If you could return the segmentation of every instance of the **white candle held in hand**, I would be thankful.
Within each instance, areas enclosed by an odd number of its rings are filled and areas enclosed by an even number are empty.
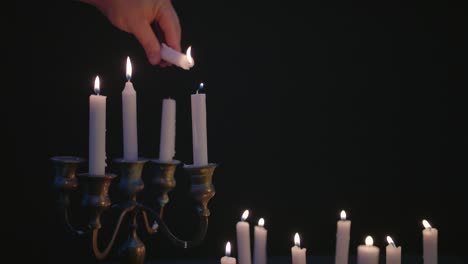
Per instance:
[[[168,162],[172,161],[175,154],[175,140],[176,118],[176,103],[174,99],[167,98],[163,100],[162,107],[161,130],[160,139],[160,143],[159,160],[164,162]]]
[[[264,226],[264,219],[260,218],[256,227],[255,225],[254,232],[254,253],[253,257],[254,261],[253,260],[254,264],[266,264],[267,262],[267,250],[266,246],[267,242],[267,231]]]
[[[251,264],[251,258],[250,237],[250,226],[248,222],[246,222],[246,220],[249,214],[249,210],[245,210],[241,218],[241,222],[240,220],[236,225],[237,244],[239,264]]]
[[[97,95],[90,95],[89,100],[90,105],[89,112],[89,174],[96,175],[104,175],[105,173],[106,161],[105,141],[106,133],[106,96],[100,95],[100,81],[98,75],[95,80],[94,90]]]
[[[294,237],[294,245],[291,249],[292,260],[292,264],[306,264],[306,248],[301,248],[300,245],[300,238],[298,233],[296,233]]]
[[[401,247],[396,247],[396,246],[393,240],[390,236],[387,236],[387,241],[389,244],[386,248],[386,264],[401,264]]]
[[[335,264],[347,264],[348,262],[349,249],[350,233],[351,220],[346,220],[346,213],[343,209],[340,214],[340,218],[341,218],[337,223],[336,246]]]
[[[138,151],[137,128],[137,111],[136,92],[131,81],[132,72],[132,68],[131,63],[129,57],[127,57],[126,70],[126,75],[127,81],[124,89],[122,92],[122,108],[123,130],[123,139],[124,143],[123,147],[124,151],[124,159],[128,161],[134,161],[138,160]]]
[[[191,95],[192,127],[192,133],[193,155],[193,161],[195,166],[203,166],[208,165],[207,140],[206,102],[206,98],[204,93],[200,93],[198,92],[204,88],[204,83],[201,83],[199,88],[196,93]],[[243,264],[241,261],[240,259],[240,263]]]
[[[225,250],[225,257],[224,255],[221,259],[221,264],[236,264],[236,258],[230,256],[231,252],[231,246],[230,242],[227,242]]]
[[[379,248],[373,245],[373,239],[371,236],[367,236],[365,240],[365,245],[362,245],[358,246],[358,250],[357,263],[360,264],[378,264],[379,262]]]
[[[191,55],[191,47],[187,48],[186,54],[184,54],[175,50],[163,43],[161,46],[161,55],[162,59],[173,64],[178,66],[186,70],[188,70],[194,66],[194,61]]]
[[[423,234],[423,258],[424,264],[437,264],[438,262],[438,231],[437,229],[432,227],[427,220],[423,220],[422,222],[424,227]]]

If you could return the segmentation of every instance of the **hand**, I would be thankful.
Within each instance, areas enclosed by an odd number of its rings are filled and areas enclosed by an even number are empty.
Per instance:
[[[99,9],[109,20],[115,26],[123,31],[133,34],[137,39],[144,49],[150,64],[155,65],[160,64],[164,67],[169,63],[161,61],[160,48],[160,42],[157,38],[151,26],[155,22],[158,24],[164,35],[166,44],[177,51],[181,51],[180,41],[181,39],[181,29],[178,16],[170,0],[81,0],[81,1],[92,5]]]

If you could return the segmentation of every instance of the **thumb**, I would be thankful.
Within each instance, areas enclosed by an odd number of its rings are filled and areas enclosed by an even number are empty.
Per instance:
[[[154,65],[159,64],[161,59],[160,54],[160,45],[158,40],[150,25],[144,22],[136,24],[133,28],[133,33],[144,49],[148,59],[151,64]]]

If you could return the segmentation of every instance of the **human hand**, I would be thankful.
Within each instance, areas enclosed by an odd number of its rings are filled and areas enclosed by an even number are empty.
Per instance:
[[[112,24],[121,30],[132,34],[135,36],[144,49],[148,59],[151,64],[165,66],[169,64],[161,60],[161,55],[160,51],[161,47],[160,43],[151,25],[156,22],[160,28],[164,36],[166,45],[178,51],[181,51],[180,40],[181,42],[181,29],[178,16],[170,0],[81,0],[82,2],[90,4],[99,9],[109,20]]]

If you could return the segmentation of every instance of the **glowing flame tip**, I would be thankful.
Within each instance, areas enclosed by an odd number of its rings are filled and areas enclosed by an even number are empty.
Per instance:
[[[367,246],[372,246],[373,244],[373,238],[371,236],[367,236],[365,240],[366,247]]]
[[[191,55],[191,46],[189,46],[186,52],[187,59],[190,64],[191,65],[193,66],[194,65],[194,61]]]
[[[422,222],[424,227],[427,229],[428,229],[432,228],[428,221],[424,219]]]
[[[258,225],[261,227],[263,227],[265,222],[263,218],[260,218],[258,222]]]
[[[346,220],[346,213],[343,209],[340,214],[341,221],[342,220]]]
[[[300,247],[300,238],[298,233],[296,233],[294,237],[294,242],[295,246]]]
[[[96,76],[94,84],[94,91],[98,96],[100,92],[100,81],[99,76]]]
[[[127,80],[130,80],[132,75],[132,67],[131,62],[129,57],[127,55],[126,70],[126,76]]]
[[[387,236],[386,238],[388,243],[394,247],[396,247],[396,246],[393,240],[390,236]]]
[[[242,215],[241,220],[244,221],[248,218],[249,214],[249,210],[245,210],[243,214]]]
[[[226,243],[225,252],[226,256],[227,256],[229,257],[231,253],[231,243],[229,241]]]

